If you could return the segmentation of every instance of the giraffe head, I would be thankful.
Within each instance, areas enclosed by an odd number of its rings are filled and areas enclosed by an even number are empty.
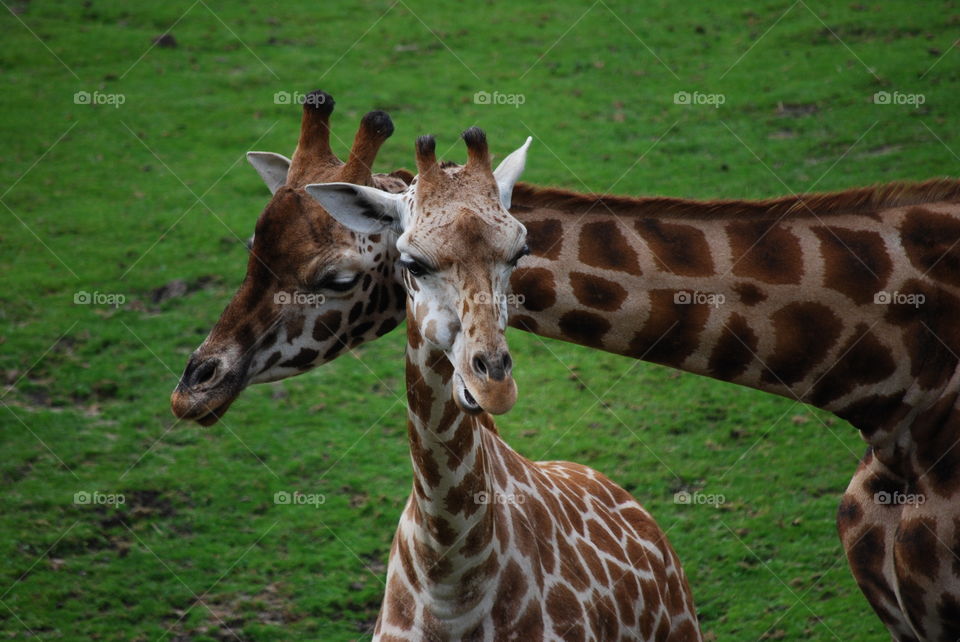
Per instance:
[[[332,359],[347,348],[384,334],[403,320],[405,295],[394,273],[395,239],[389,230],[373,235],[357,234],[341,226],[315,200],[304,195],[303,186],[320,181],[345,181],[397,191],[407,186],[398,176],[373,175],[370,168],[381,145],[394,131],[388,114],[374,110],[363,117],[347,162],[343,164],[331,151],[329,119],[335,103],[328,94],[315,90],[304,101],[300,138],[292,160],[267,152],[251,152],[247,156],[274,195],[258,219],[250,247],[246,278],[203,343],[193,352],[171,397],[172,412],[179,418],[195,420],[206,426],[215,423],[248,384],[275,380],[298,374]]]
[[[484,411],[496,414],[507,412],[516,401],[516,386],[512,376],[512,362],[505,338],[509,277],[518,260],[527,253],[525,227],[508,213],[513,187],[523,169],[530,138],[493,172],[484,131],[473,127],[462,134],[468,150],[468,162],[462,166],[437,163],[433,137],[420,137],[415,145],[418,174],[406,191],[398,194],[344,182],[306,186],[307,193],[321,203],[339,222],[359,234],[394,233],[407,294],[407,318],[427,342],[445,352],[454,369],[454,398],[463,411],[474,413]]]

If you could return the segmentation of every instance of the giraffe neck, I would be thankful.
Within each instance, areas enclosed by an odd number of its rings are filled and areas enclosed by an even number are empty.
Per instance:
[[[414,477],[413,491],[397,534],[397,545],[406,551],[411,568],[404,569],[409,590],[418,590],[418,603],[429,604],[429,615],[421,618],[420,625],[429,629],[434,626],[450,631],[464,627],[465,633],[485,615],[485,604],[496,585],[495,513],[489,498],[495,495],[495,480],[488,474],[489,464],[486,444],[497,430],[489,414],[469,415],[461,411],[453,399],[452,378],[453,368],[446,356],[423,339],[415,323],[410,320],[407,331],[406,373],[408,408],[408,430]]]
[[[384,600],[374,632],[374,640],[434,640],[649,639],[702,640],[690,589],[677,557],[657,523],[629,493],[595,470],[567,462],[529,462],[502,442],[489,414],[467,415],[452,401],[452,368],[445,355],[424,341],[414,321],[408,321],[407,373],[408,427],[414,473],[414,487],[397,530],[390,555]]]
[[[781,201],[743,203],[741,208],[683,201],[684,214],[671,213],[678,205],[667,200],[660,215],[650,201],[617,201],[615,212],[545,206],[541,198],[515,191],[513,213],[526,226],[532,255],[522,261],[510,281],[517,299],[511,309],[510,325],[527,331],[752,387],[833,411],[855,425],[874,446],[887,448],[903,436],[895,430],[940,399],[956,370],[960,339],[946,320],[960,314],[960,299],[940,287],[935,259],[946,254],[952,262],[951,245],[960,239],[960,211],[954,202],[833,211],[824,204],[818,214],[787,214]],[[881,300],[895,296],[891,305]]]

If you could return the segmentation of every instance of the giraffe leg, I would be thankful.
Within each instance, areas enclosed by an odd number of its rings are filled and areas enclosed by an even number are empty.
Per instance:
[[[900,605],[896,589],[897,585],[893,551],[898,527],[904,505],[893,500],[904,495],[906,482],[891,473],[887,467],[874,457],[872,449],[868,449],[841,500],[837,518],[839,535],[854,577],[869,603],[895,640],[905,642],[919,639]]]

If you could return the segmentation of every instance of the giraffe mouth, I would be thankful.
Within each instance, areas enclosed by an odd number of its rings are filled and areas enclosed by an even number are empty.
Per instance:
[[[461,409],[469,414],[476,414],[481,413],[483,409],[470,392],[462,376],[456,373],[456,387],[455,394],[456,400]]]
[[[178,419],[195,422],[203,426],[208,427],[218,422],[225,414],[236,398],[235,396],[231,396],[225,400],[221,397],[219,403],[215,400],[206,401],[193,399],[188,395],[183,394],[178,387],[171,396],[172,412]]]
[[[226,412],[232,403],[232,398],[231,400],[221,404],[210,411],[210,412],[195,419],[201,426],[208,427],[218,422]]]

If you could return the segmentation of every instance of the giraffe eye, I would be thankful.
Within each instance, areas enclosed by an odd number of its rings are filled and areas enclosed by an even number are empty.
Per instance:
[[[530,254],[530,250],[529,245],[525,244],[514,257],[509,262],[509,266],[515,267],[521,258]]]
[[[314,289],[338,292],[345,292],[350,290],[358,284],[361,278],[361,273],[351,274],[335,274],[325,275],[318,280],[314,285]]]
[[[412,258],[402,258],[399,262],[400,266],[408,271],[413,277],[419,277],[429,273],[430,270],[422,263]]]

